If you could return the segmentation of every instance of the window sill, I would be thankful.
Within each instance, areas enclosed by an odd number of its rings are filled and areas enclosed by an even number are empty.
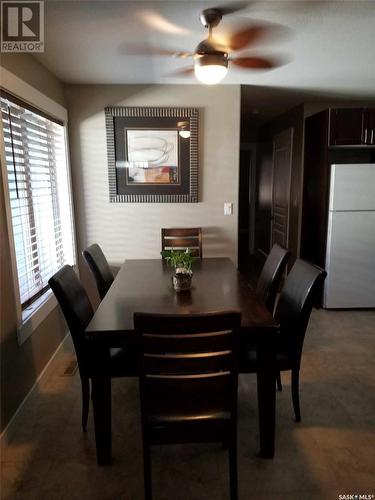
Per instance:
[[[49,289],[38,299],[30,306],[22,312],[22,322],[17,331],[18,345],[22,345],[33,332],[46,318],[53,310],[57,305],[57,301],[51,289]]]

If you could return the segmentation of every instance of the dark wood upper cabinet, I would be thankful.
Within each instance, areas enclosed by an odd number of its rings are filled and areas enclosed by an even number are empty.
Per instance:
[[[363,110],[360,108],[352,108],[350,109],[332,109],[330,116],[330,145],[333,146],[352,145],[363,144]]]
[[[330,109],[330,125],[329,146],[368,146],[375,145],[375,108],[340,108],[340,109]]]
[[[370,145],[374,146],[375,144],[375,108],[369,108],[365,110],[364,121],[364,137],[366,145]]]

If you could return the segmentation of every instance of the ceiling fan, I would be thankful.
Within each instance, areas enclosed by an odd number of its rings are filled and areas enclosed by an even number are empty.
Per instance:
[[[234,52],[242,50],[250,46],[265,35],[276,29],[275,25],[255,24],[240,28],[237,32],[230,34],[227,41],[223,43],[213,37],[213,29],[217,27],[225,15],[232,14],[248,6],[250,2],[233,2],[228,4],[203,10],[199,17],[202,24],[208,31],[208,37],[199,43],[193,52],[175,52],[167,50],[151,48],[129,52],[134,53],[144,53],[173,56],[184,59],[193,58],[194,66],[179,69],[170,76],[186,76],[194,73],[198,80],[205,84],[218,84],[227,74],[229,63],[246,70],[263,69],[271,69],[279,66],[280,62],[273,58],[234,56]]]

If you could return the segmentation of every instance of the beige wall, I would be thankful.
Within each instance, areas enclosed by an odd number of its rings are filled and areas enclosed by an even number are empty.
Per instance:
[[[57,306],[53,311],[38,327],[22,346],[18,346],[17,339],[17,318],[9,244],[5,208],[5,201],[2,181],[0,184],[0,315],[1,389],[1,430],[3,430],[66,334],[67,327]],[[6,55],[2,54],[1,63],[11,74],[17,76],[30,85],[61,105],[64,105],[63,89],[59,81],[32,57],[26,54]],[[0,77],[0,83],[4,85],[4,79]],[[12,91],[15,87],[6,89]],[[7,78],[8,83],[12,78]]]
[[[72,176],[79,251],[95,241],[100,244],[111,263],[119,264],[128,258],[158,258],[160,250],[160,228],[172,226],[202,226],[204,254],[208,256],[229,256],[235,263],[237,259],[237,213],[240,125],[240,86],[227,85],[212,87],[193,85],[136,85],[132,86],[112,85],[67,85],[66,92],[68,105]],[[199,204],[145,204],[109,203],[104,108],[109,105],[126,106],[184,106],[200,108],[200,149]],[[222,215],[225,201],[234,203],[234,213],[231,217]]]
[[[1,53],[1,66],[9,71],[57,103],[65,107],[65,99],[63,87],[59,80],[33,57],[29,54],[24,53],[14,54]],[[13,89],[6,89],[10,91]]]

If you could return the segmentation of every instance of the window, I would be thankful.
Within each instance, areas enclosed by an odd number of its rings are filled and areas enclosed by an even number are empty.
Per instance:
[[[23,310],[27,308],[47,290],[49,278],[65,264],[74,264],[75,256],[74,247],[69,175],[66,152],[65,128],[63,124],[12,96],[1,91],[1,108],[7,173],[17,268],[20,299]]]

